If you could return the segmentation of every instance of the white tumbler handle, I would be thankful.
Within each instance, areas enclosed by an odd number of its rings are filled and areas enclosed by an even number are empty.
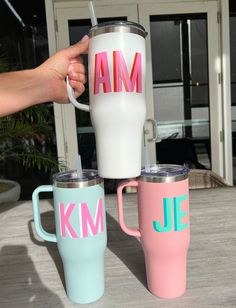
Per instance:
[[[77,101],[74,94],[73,88],[70,86],[69,82],[69,78],[67,75],[66,79],[67,89],[68,96],[71,103],[77,108],[81,110],[89,112],[89,105],[82,104]]]

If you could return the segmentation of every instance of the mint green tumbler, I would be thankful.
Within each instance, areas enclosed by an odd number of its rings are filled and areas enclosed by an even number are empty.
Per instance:
[[[53,176],[53,185],[46,185],[40,186],[34,190],[32,198],[35,226],[37,234],[46,241],[56,242],[63,264],[67,294],[72,302],[84,304],[93,302],[99,299],[104,293],[104,257],[107,241],[106,222],[103,181],[94,170],[83,170],[83,176],[79,178],[76,171],[71,171],[59,173]],[[39,207],[39,192],[49,192],[53,192],[56,230],[56,234],[51,234],[45,231],[42,226]]]

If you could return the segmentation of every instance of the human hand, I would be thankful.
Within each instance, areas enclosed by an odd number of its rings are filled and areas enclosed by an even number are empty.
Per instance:
[[[65,79],[68,74],[69,76],[70,84],[74,90],[75,97],[79,97],[83,93],[85,89],[84,85],[86,82],[86,75],[85,68],[81,55],[86,54],[88,50],[89,40],[87,35],[82,38],[82,40],[76,44],[64,49],[60,50],[56,54],[52,56],[41,65],[35,69],[41,78],[41,81],[43,76],[45,86],[44,90],[48,92],[47,93],[48,101],[55,101],[61,103],[65,103],[69,102],[67,92],[66,84]]]

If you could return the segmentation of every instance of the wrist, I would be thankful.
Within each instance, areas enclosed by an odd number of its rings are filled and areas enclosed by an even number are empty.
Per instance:
[[[38,68],[32,69],[32,75],[35,80],[35,95],[36,95],[34,104],[42,103],[50,101],[52,101],[53,95],[53,89],[51,86],[50,82],[50,78],[47,72],[39,66]]]

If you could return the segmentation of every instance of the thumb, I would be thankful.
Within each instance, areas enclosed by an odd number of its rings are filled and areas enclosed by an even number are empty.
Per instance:
[[[77,57],[81,54],[86,54],[88,51],[89,42],[89,38],[86,34],[79,42],[71,46],[64,49],[63,52],[66,56],[70,59]]]

